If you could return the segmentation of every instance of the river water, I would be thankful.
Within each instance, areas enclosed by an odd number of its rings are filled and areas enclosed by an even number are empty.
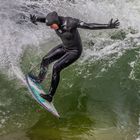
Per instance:
[[[134,0],[61,0],[0,0],[0,80],[0,140],[75,140],[139,140],[140,128],[140,41],[140,0]],[[106,30],[94,31],[79,29],[81,35],[83,46],[83,52],[80,59],[61,73],[61,80],[55,98],[54,103],[62,118],[59,120],[55,118],[41,107],[28,95],[28,91],[24,84],[24,74],[28,72],[32,67],[40,63],[42,57],[52,48],[61,42],[54,32],[43,24],[39,23],[38,26],[32,24],[29,19],[29,14],[35,14],[39,16],[44,16],[51,11],[57,11],[59,15],[75,17],[87,22],[107,23],[112,18],[120,20],[121,25],[119,29],[115,30]]]

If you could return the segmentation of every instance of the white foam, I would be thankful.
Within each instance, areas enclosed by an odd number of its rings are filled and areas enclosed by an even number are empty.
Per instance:
[[[33,25],[29,20],[29,14],[46,15],[49,11],[56,10],[61,15],[68,16],[72,16],[76,18],[79,18],[84,21],[89,22],[107,23],[112,17],[120,20],[122,29],[130,27],[139,30],[140,28],[140,13],[139,9],[140,3],[138,0],[133,1],[121,0],[123,1],[118,0],[110,1],[105,0],[95,1],[86,0],[76,1],[75,4],[64,1],[54,0],[50,2],[46,0],[39,1],[21,0],[10,0],[12,1],[6,0],[4,1],[0,0],[1,3],[0,8],[0,18],[3,20],[0,20],[0,36],[1,40],[0,45],[0,68],[8,69],[9,75],[13,75],[14,72],[18,78],[23,80],[23,75],[19,67],[20,59],[25,50],[29,45],[33,47],[37,47],[46,40],[47,43],[47,39],[56,38],[56,36],[51,36],[56,33],[53,32],[43,24],[38,24],[38,26]],[[83,30],[80,34],[86,33],[85,37],[82,36],[82,40],[86,40],[89,39],[94,41],[95,45],[89,48],[84,47],[84,55],[83,60],[86,60],[91,57],[95,58],[103,58],[112,54],[118,53],[118,57],[122,55],[124,50],[133,48],[133,44],[138,45],[140,44],[139,33],[135,34],[130,33],[126,36],[125,40],[116,40],[118,41],[111,40],[109,36],[110,32],[106,32],[105,30],[101,31],[102,37],[98,34],[94,36],[94,31]],[[25,15],[25,20],[21,17]],[[17,74],[18,70],[18,76]]]

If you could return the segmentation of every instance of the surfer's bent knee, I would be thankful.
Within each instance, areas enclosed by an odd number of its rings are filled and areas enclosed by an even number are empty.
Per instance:
[[[49,64],[49,58],[46,56],[45,56],[42,58],[41,67],[47,67]]]
[[[53,74],[57,74],[60,73],[61,69],[59,65],[59,63],[58,65],[57,63],[53,65]]]

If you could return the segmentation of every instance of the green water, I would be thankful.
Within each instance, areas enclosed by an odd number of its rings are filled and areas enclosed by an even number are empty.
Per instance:
[[[60,84],[56,93],[54,103],[61,116],[60,120],[57,119],[43,109],[33,100],[28,95],[28,90],[24,87],[19,85],[19,81],[14,80],[12,81],[7,81],[5,77],[1,75],[0,87],[1,91],[1,99],[4,104],[0,106],[1,120],[5,118],[5,120],[0,128],[1,133],[0,140],[62,140],[136,140],[139,134],[140,94],[139,78],[140,74],[139,69],[140,69],[139,62],[138,57],[139,59],[138,49],[126,51],[121,57],[117,59],[110,66],[110,61],[114,59],[111,58],[102,60],[98,60],[93,62],[88,61],[81,63],[80,60],[66,69],[61,73],[61,79]],[[27,66],[30,67],[29,61],[30,55],[26,53],[26,54],[23,58],[23,62],[21,63],[23,71],[28,71]],[[134,61],[136,62],[133,68],[133,75],[136,78],[131,78],[132,68],[129,63]]]

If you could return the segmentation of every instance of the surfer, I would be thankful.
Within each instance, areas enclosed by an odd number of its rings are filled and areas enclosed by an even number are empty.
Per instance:
[[[41,94],[40,96],[50,102],[51,102],[58,86],[60,78],[60,74],[61,70],[62,70],[77,60],[80,56],[82,52],[82,45],[80,36],[78,31],[77,28],[87,29],[96,30],[104,29],[108,29],[119,28],[117,27],[121,24],[120,23],[118,19],[114,21],[112,18],[108,24],[88,23],[85,22],[71,17],[66,17],[60,16],[54,11],[55,12],[51,12],[45,17],[38,17],[34,15],[30,15],[30,18],[31,22],[37,25],[37,22],[41,22],[46,24],[48,26],[55,30],[56,34],[59,36],[62,41],[62,44],[59,45],[52,49],[47,55],[43,57],[40,68],[40,72],[38,76],[30,75],[32,79],[33,79],[37,82],[40,83],[44,80],[49,64],[57,60],[58,60],[53,66],[52,76],[51,85],[49,90],[49,94],[43,95],[45,94]]]

